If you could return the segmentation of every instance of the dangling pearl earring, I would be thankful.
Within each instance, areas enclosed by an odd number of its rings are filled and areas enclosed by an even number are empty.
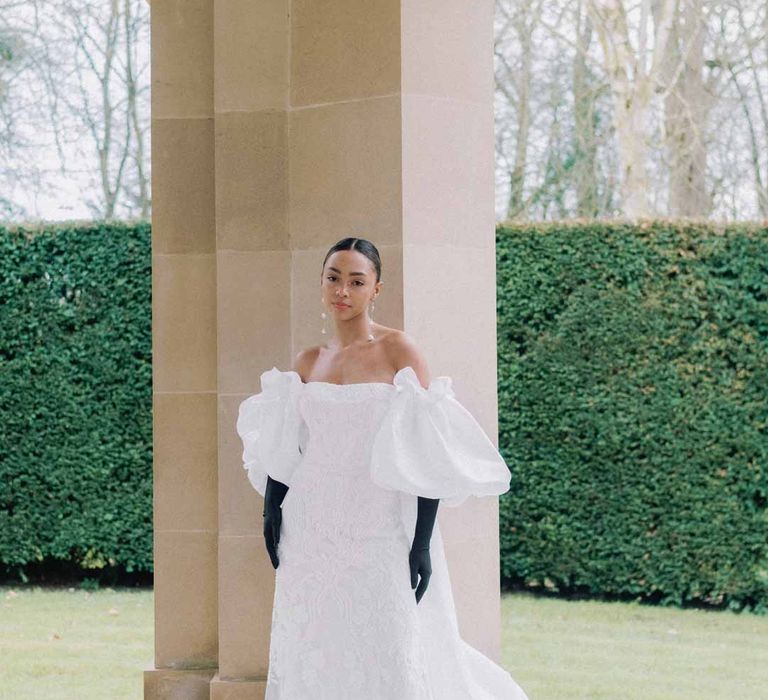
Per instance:
[[[327,315],[325,311],[321,312],[321,317],[323,320],[323,325],[321,331],[323,335],[327,334],[326,323]],[[322,300],[321,298],[321,302],[322,304]]]
[[[369,321],[373,321],[372,315],[374,308],[374,302],[372,301],[369,308]],[[369,342],[374,340],[374,336],[372,332],[368,334],[368,340]]]

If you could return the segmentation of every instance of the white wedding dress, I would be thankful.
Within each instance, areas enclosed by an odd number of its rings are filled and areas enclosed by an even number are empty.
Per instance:
[[[460,637],[439,524],[436,520],[430,544],[432,572],[426,592],[417,605],[411,585],[408,558],[416,521],[418,495],[441,499],[441,506],[457,506],[469,496],[499,495],[509,490],[510,474],[506,463],[473,417],[455,398],[450,377],[435,377],[424,390],[411,366],[398,371],[392,384],[382,382],[347,384],[302,381],[298,373],[274,368],[261,374],[261,392],[242,401],[236,427],[244,445],[243,462],[252,486],[263,496],[268,475],[290,487],[283,503],[265,700],[528,700],[526,695],[510,674]]]

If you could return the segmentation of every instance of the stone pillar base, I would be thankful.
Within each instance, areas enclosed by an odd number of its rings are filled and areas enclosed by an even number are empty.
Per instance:
[[[149,668],[144,670],[144,700],[208,700],[213,697],[211,689],[211,680],[217,672],[216,668],[183,670],[177,669],[161,669]]]
[[[266,678],[259,680],[226,680],[220,679],[218,673],[212,679],[210,683],[210,700],[263,700],[266,692]]]

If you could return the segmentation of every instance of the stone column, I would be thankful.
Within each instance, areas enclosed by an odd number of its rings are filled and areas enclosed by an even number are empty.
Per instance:
[[[152,7],[156,485],[156,668],[147,670],[145,698],[256,700],[263,698],[267,668],[274,576],[261,533],[261,499],[246,480],[235,425],[238,402],[258,389],[259,374],[273,365],[286,370],[299,348],[322,342],[319,291],[322,258],[332,243],[351,234],[371,239],[382,252],[384,289],[376,305],[375,319],[411,333],[428,356],[433,375],[451,374],[457,394],[492,436],[496,434],[495,242],[493,160],[493,1],[489,0],[381,0],[365,3],[348,0],[227,0],[154,0]],[[466,640],[494,659],[499,659],[498,512],[496,499],[482,499],[439,512],[462,633]]]
[[[146,699],[181,698],[195,700],[208,697],[209,683],[218,666],[218,531],[217,478],[218,442],[217,416],[219,374],[217,352],[217,243],[214,199],[213,0],[156,0],[151,5],[152,77],[152,167],[153,357],[155,645],[154,665],[144,673]]]
[[[426,352],[433,375],[451,374],[458,395],[492,436],[497,435],[493,67],[493,0],[398,0],[363,3],[354,0],[292,1],[289,131],[290,240],[293,253],[295,349],[320,342],[319,268],[326,250],[339,239],[352,234],[371,239],[382,253],[384,285],[374,315],[377,321],[409,332]],[[439,510],[463,638],[494,659],[500,659],[498,499],[473,499],[457,509]]]
[[[261,700],[265,693],[275,572],[266,551],[262,531],[263,499],[251,486],[242,467],[242,444],[235,430],[239,404],[246,396],[260,391],[259,375],[274,365],[287,370],[293,358],[293,330],[297,321],[292,308],[293,259],[289,225],[289,121],[290,1],[229,0],[214,3],[215,82],[214,101],[215,120],[216,220],[218,261],[219,367],[219,669],[211,684],[210,700]]]
[[[494,180],[493,37],[494,4],[492,0],[404,0],[401,4],[401,95],[403,325],[427,350],[433,374],[452,375],[456,394],[494,440],[497,433],[497,378]],[[498,498],[471,499],[458,509],[441,509],[440,517],[461,632],[465,640],[498,662],[500,658],[500,628]]]

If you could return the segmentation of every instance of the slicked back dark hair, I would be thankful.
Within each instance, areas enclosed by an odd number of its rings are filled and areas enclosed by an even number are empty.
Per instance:
[[[363,238],[347,237],[337,242],[330,248],[325,257],[322,268],[324,269],[327,261],[331,254],[338,251],[345,250],[356,250],[364,255],[373,263],[376,273],[376,282],[380,282],[381,272],[381,261],[379,253],[375,245],[370,241]]]

